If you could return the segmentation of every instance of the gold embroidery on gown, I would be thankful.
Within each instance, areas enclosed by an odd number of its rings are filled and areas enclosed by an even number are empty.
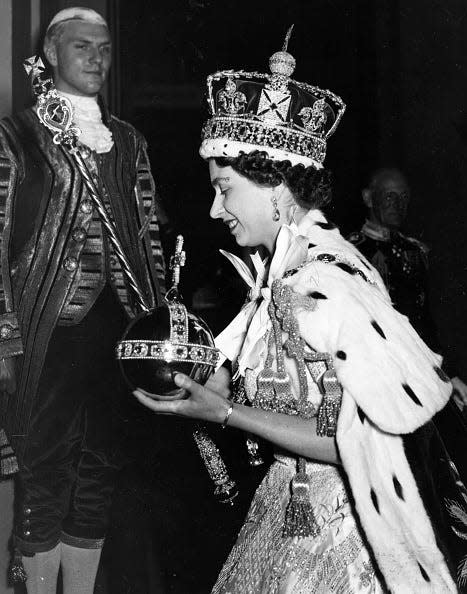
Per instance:
[[[383,593],[384,589],[375,574],[372,560],[363,541],[352,510],[340,469],[332,465],[307,461],[306,471],[310,478],[310,499],[319,529],[318,535],[301,538],[283,537],[283,529],[286,510],[290,497],[290,484],[296,470],[296,457],[277,453],[276,458],[257,491],[237,540],[212,590],[212,594],[320,594]],[[316,412],[322,400],[322,395],[317,385],[327,367],[322,360],[307,364],[307,397]],[[252,402],[256,397],[258,371],[247,370],[244,386],[248,399]],[[291,381],[292,394],[298,399],[297,387],[299,383],[295,366],[291,358],[286,357],[284,363]],[[267,358],[270,359],[271,340],[265,335]]]
[[[310,495],[316,517],[321,529],[317,537],[295,539],[282,537],[285,511],[289,497],[289,485],[295,470],[295,459],[279,455],[257,491],[237,541],[224,566],[213,589],[213,594],[282,594],[379,593],[384,591],[375,576],[373,565],[356,525],[340,472],[335,466],[308,462],[307,471],[312,478]]]

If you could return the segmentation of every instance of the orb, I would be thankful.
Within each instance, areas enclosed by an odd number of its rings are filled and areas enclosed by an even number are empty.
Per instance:
[[[181,390],[174,382],[174,376],[179,372],[187,375],[199,383],[204,384],[215,369],[219,358],[219,351],[215,347],[213,335],[205,322],[199,317],[188,311],[180,301],[166,301],[164,304],[148,312],[142,313],[130,323],[117,347],[116,352],[123,374],[131,389],[140,388],[150,393],[165,396],[178,394]]]

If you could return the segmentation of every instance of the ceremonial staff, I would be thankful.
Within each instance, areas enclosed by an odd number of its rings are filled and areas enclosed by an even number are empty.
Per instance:
[[[41,59],[34,56],[25,61],[24,67],[31,79],[32,88],[37,100],[36,110],[39,120],[53,135],[53,142],[65,148],[72,157],[82,177],[93,204],[96,209],[131,289],[135,296],[138,308],[143,312],[150,312],[151,306],[142,290],[123,249],[114,224],[105,207],[98,190],[85,162],[85,158],[89,155],[89,149],[79,142],[80,129],[73,124],[73,107],[68,98],[59,94],[51,77],[45,77],[45,67]],[[202,424],[198,424],[192,434],[209,475],[216,486],[215,494],[219,501],[231,503],[237,493],[235,482],[230,479],[218,449]],[[183,238],[178,236],[175,254],[171,259],[172,277],[172,289],[168,292],[166,299],[177,298],[180,268],[185,263],[185,254],[182,250]]]

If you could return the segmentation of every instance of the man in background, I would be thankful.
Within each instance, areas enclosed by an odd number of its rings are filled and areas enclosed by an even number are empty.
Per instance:
[[[20,559],[26,569],[28,594],[55,594],[58,571],[61,566],[64,594],[92,594],[108,520],[111,496],[119,460],[116,417],[112,412],[115,402],[128,394],[115,360],[114,349],[129,320],[139,311],[121,266],[74,161],[64,147],[53,143],[52,134],[41,124],[34,107],[0,122],[1,232],[0,389],[9,394],[5,424],[19,462],[15,506],[16,512],[14,534],[15,556],[14,577],[21,577]],[[73,121],[81,130],[80,149],[124,251],[148,303],[158,305],[164,282],[164,264],[159,238],[155,192],[143,137],[131,126],[110,115],[99,97],[111,64],[111,39],[104,17],[88,8],[69,8],[59,12],[52,20],[45,35],[44,53],[51,69],[56,90],[73,104]]]
[[[410,188],[404,175],[398,169],[383,168],[377,170],[371,175],[368,185],[362,192],[363,201],[368,210],[368,216],[360,231],[350,234],[349,239],[379,271],[387,287],[395,308],[408,318],[418,333],[431,349],[438,353],[442,350],[439,342],[437,329],[430,309],[428,297],[429,278],[428,259],[429,248],[419,240],[404,234],[401,230],[406,219],[410,196]],[[458,410],[452,404],[436,417],[438,427],[465,480],[467,479],[464,449],[467,445],[467,426],[460,416]],[[459,376],[455,363],[448,357],[444,357],[443,368],[451,379],[453,390],[453,397],[458,407],[462,410],[467,403],[467,386]]]

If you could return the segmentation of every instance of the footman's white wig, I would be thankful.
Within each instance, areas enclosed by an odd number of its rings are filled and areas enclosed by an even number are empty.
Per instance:
[[[99,13],[92,9],[84,7],[71,7],[59,11],[52,19],[47,28],[47,35],[53,26],[72,21],[81,21],[101,25],[108,27],[107,23],[103,17]]]

